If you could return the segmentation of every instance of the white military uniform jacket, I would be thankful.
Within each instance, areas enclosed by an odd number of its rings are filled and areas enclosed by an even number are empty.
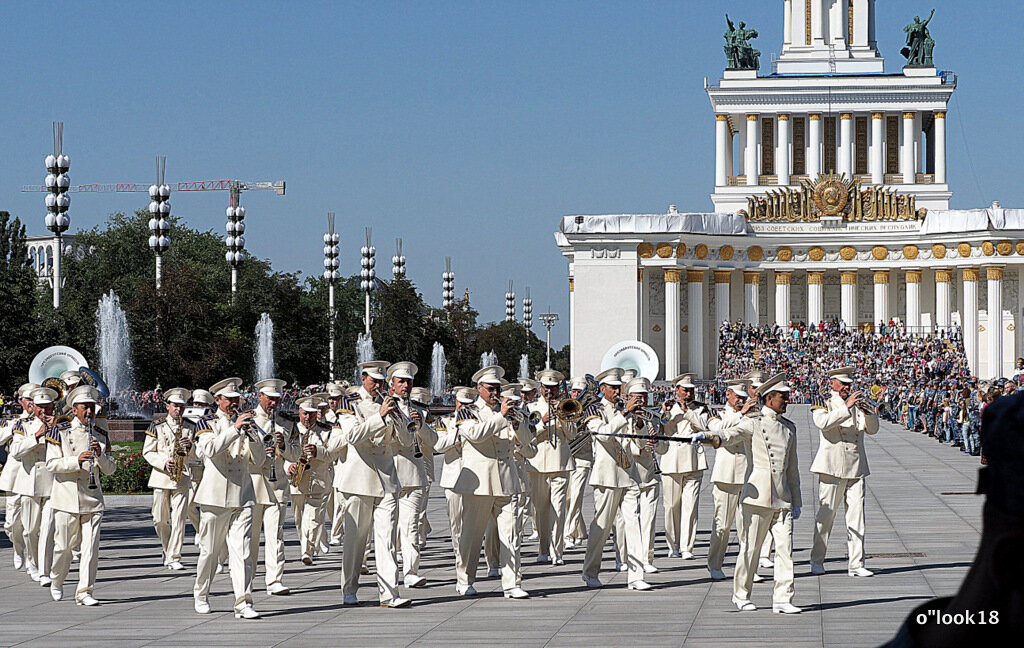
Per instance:
[[[442,488],[450,489],[454,487],[462,468],[462,440],[456,422],[456,415],[439,418],[439,423],[435,429],[439,438],[434,446],[434,452],[443,453],[443,462],[439,484]]]
[[[839,478],[852,479],[868,476],[869,468],[864,446],[865,434],[874,434],[878,431],[879,423],[877,415],[865,413],[860,407],[847,408],[845,401],[837,392],[833,391],[825,406],[813,408],[812,415],[815,424],[820,430],[820,444],[811,467],[813,473],[830,475]]]
[[[415,433],[413,443],[399,447],[394,458],[399,480],[403,488],[418,487],[425,487],[429,484],[427,464],[428,451],[432,449],[437,440],[437,434],[431,426],[426,424],[426,412],[415,406],[408,405],[406,399],[398,401],[398,406],[407,419],[411,419],[410,407],[420,412],[421,422]],[[417,445],[420,450],[421,457],[415,457]],[[432,466],[432,455],[430,460]]]
[[[551,414],[548,423],[539,422],[536,427],[537,431],[537,437],[536,441],[537,451],[536,455],[527,461],[527,470],[531,472],[546,473],[555,473],[571,471],[575,469],[573,458],[570,451],[569,438],[559,426],[554,412],[549,403],[543,397],[528,405],[528,410],[542,415]]]
[[[500,412],[494,410],[481,398],[477,398],[473,408],[463,408],[459,413],[457,424],[462,440],[462,467],[453,489],[457,493],[491,496],[509,496],[525,492],[514,454],[517,450],[524,456],[534,456],[536,448],[528,426],[525,422],[514,428]]]
[[[593,463],[589,482],[592,486],[626,488],[640,483],[640,477],[636,463],[633,459],[632,439],[604,436],[611,433],[629,433],[629,422],[615,404],[603,398],[599,402],[588,407],[581,419],[581,423],[592,435]]]
[[[147,485],[151,488],[156,488],[174,490],[187,487],[191,484],[191,469],[188,463],[196,459],[195,446],[191,448],[185,457],[185,463],[180,480],[175,482],[165,468],[167,462],[175,459],[175,450],[176,440],[181,437],[192,439],[192,429],[182,421],[180,425],[168,417],[160,421],[154,421],[147,431],[143,449],[143,457],[153,468]]]
[[[763,407],[759,413],[752,413],[742,419],[735,427],[717,432],[722,439],[722,445],[733,446],[748,442],[751,448],[750,467],[746,482],[741,492],[741,503],[768,508],[786,510],[802,505],[796,443],[796,424],[767,407]]]
[[[298,459],[298,452],[289,439],[290,431],[278,421],[271,422],[269,415],[261,406],[257,406],[254,411],[253,421],[268,435],[278,431],[285,436],[285,448],[277,450],[271,464],[271,458],[260,465],[250,464],[249,467],[257,503],[267,505],[282,503],[287,501],[286,493],[288,488],[288,479],[285,470],[285,461],[294,461]],[[270,481],[272,464],[276,481]]]
[[[746,441],[737,445],[723,446],[715,450],[711,481],[715,483],[731,485],[741,485],[745,483],[749,464],[750,446]],[[738,425],[743,418],[739,411],[727,404],[723,410],[720,418],[709,421],[709,428],[713,431],[725,429]],[[750,412],[757,412],[755,408]]]
[[[293,461],[286,462],[284,471],[278,477],[291,481],[287,471],[300,460],[303,446],[307,444],[313,445],[316,449],[316,456],[309,458],[299,482],[290,486],[290,493],[318,496],[327,491],[331,486],[331,477],[330,472],[331,460],[327,448],[332,428],[318,423],[311,429],[306,428],[301,422],[297,422],[294,427],[294,431],[290,443],[298,452],[298,457]]]
[[[674,404],[668,412],[669,420],[664,427],[664,435],[676,437],[688,437],[708,429],[710,413],[705,404],[692,402],[684,413],[678,403]],[[665,474],[682,474],[707,470],[707,461],[703,446],[694,446],[689,443],[679,442],[670,442],[670,446],[661,461],[661,471]]]
[[[196,492],[195,500],[196,504],[226,508],[240,508],[255,505],[256,498],[249,466],[261,467],[267,459],[263,444],[251,438],[245,433],[234,428],[233,417],[219,409],[212,416],[201,419],[197,426],[195,447],[196,455],[204,461],[203,477]]]
[[[32,497],[47,497],[51,495],[53,477],[46,468],[47,454],[46,435],[35,436],[45,426],[39,418],[34,417],[21,420],[15,429],[10,451],[11,457],[16,460],[17,466],[11,491],[17,494]]]
[[[53,485],[50,497],[50,505],[55,510],[76,514],[96,513],[104,510],[100,473],[110,475],[116,470],[116,463],[109,453],[110,447],[106,437],[100,430],[94,430],[101,449],[101,455],[81,465],[78,458],[80,454],[89,450],[91,437],[87,426],[76,418],[69,423],[63,423],[52,428],[46,433],[46,467],[53,475]],[[95,488],[89,489],[90,473],[95,473]]]
[[[633,459],[636,464],[639,478],[639,487],[644,488],[659,484],[660,474],[665,471],[659,469],[657,455],[664,455],[669,451],[670,443],[677,446],[678,442],[669,442],[665,440],[658,440],[653,448],[649,448],[647,442],[640,439],[634,439],[630,445],[630,449],[633,454]],[[627,432],[633,434],[642,434],[649,433],[646,426],[641,429],[632,424]]]
[[[21,462],[14,458],[12,451],[13,445],[13,439],[20,423],[31,417],[23,410],[20,416],[4,419],[0,425],[0,447],[10,442],[11,446],[8,449],[8,456],[1,472],[0,470],[0,491],[13,492],[14,481],[18,471],[21,470]]]
[[[344,398],[338,410],[339,418],[338,426],[333,429],[328,444],[328,450],[331,456],[340,458],[340,465],[336,466],[334,487],[342,493],[382,498],[389,493],[398,493],[401,489],[394,458],[400,446],[413,444],[413,436],[405,425],[397,425],[391,416],[386,422],[379,414],[380,408],[364,387],[360,387],[357,394]]]

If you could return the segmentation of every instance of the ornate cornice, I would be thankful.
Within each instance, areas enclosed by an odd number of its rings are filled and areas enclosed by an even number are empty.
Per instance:
[[[875,284],[889,284],[890,275],[889,271],[885,270],[876,270],[873,274],[873,279]]]
[[[935,272],[935,281],[941,283],[950,283],[952,280],[952,269],[936,269]]]
[[[979,268],[963,268],[962,273],[963,281],[972,281],[976,282],[979,277]]]
[[[922,279],[922,270],[907,270],[905,274],[906,282],[909,283],[920,283]]]
[[[808,285],[823,285],[825,272],[823,271],[807,271],[807,279]]]
[[[703,282],[704,276],[704,270],[700,269],[690,269],[686,271],[687,273],[687,283],[698,283]]]
[[[775,271],[775,281],[776,285],[789,285],[791,282],[791,277],[792,273],[788,271]]]
[[[1004,273],[1004,267],[988,267],[986,270],[986,276],[987,280],[1002,280]]]
[[[758,285],[760,282],[760,271],[744,271],[743,274],[744,285]]]
[[[857,271],[853,270],[847,270],[845,271],[841,271],[841,284],[848,285],[857,285]]]
[[[679,283],[681,278],[682,270],[677,268],[666,268],[665,271],[665,283]]]
[[[730,283],[731,279],[731,271],[727,270],[714,270],[713,275],[714,283],[719,284],[726,284]]]

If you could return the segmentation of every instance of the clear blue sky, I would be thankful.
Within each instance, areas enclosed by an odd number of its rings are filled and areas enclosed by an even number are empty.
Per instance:
[[[282,270],[320,273],[325,213],[338,212],[343,273],[357,273],[364,226],[373,226],[380,276],[389,277],[395,237],[403,236],[409,275],[430,303],[439,304],[445,255],[452,255],[458,295],[468,286],[483,321],[503,319],[506,282],[514,278],[518,295],[530,285],[538,314],[550,306],[563,316],[552,337],[557,344],[567,343],[567,265],[552,239],[562,214],[662,212],[672,203],[686,210],[711,210],[714,122],[702,82],[722,75],[724,12],[759,30],[764,63],[782,46],[782,1],[732,2],[627,2],[95,3],[7,3],[0,32],[0,125],[0,206],[27,221],[31,234],[43,234],[43,195],[19,193],[21,184],[42,182],[53,120],[63,120],[73,183],[152,181],[154,155],[168,156],[168,181],[209,179],[288,180],[286,197],[256,191],[245,196],[248,250]],[[935,6],[936,65],[960,75],[950,112],[949,171],[954,207],[984,206],[997,199],[1007,206],[1024,206],[1018,157],[1023,147],[1019,53],[998,43],[1017,43],[1024,10],[1015,2],[962,3],[945,0],[917,3],[880,0],[876,35],[889,72],[901,68],[902,25]],[[101,223],[110,212],[133,210],[148,203],[142,195],[74,194],[71,231]],[[191,225],[223,234],[225,193],[173,194],[172,211]]]

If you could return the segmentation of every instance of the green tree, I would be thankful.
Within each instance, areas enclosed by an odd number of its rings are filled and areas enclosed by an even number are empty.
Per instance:
[[[375,356],[394,362],[401,360],[410,360],[416,362],[420,368],[424,367],[422,358],[425,345],[425,328],[424,324],[426,307],[411,281],[401,277],[386,284],[381,283],[376,295],[376,313],[372,325]],[[417,383],[425,384],[426,371],[418,374]]]
[[[508,380],[518,376],[521,355],[527,353],[531,378],[535,371],[544,367],[546,345],[532,331],[525,328],[520,322],[504,321],[496,324],[492,323],[480,332],[476,344],[478,353],[493,351],[497,356],[499,365],[505,368]]]
[[[38,335],[34,315],[38,294],[36,288],[37,278],[29,262],[25,240],[25,228],[18,218],[11,219],[9,212],[0,211],[0,306],[0,330],[4,339],[0,346],[0,391],[12,390],[27,380],[27,368],[34,354],[33,347]]]

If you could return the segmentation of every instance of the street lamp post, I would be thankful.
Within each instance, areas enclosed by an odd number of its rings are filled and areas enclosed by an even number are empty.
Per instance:
[[[559,318],[558,314],[549,312],[538,315],[542,324],[546,329],[546,369],[551,369],[551,363],[550,352],[551,348],[550,341],[550,334],[552,328]]]
[[[396,279],[404,278],[406,273],[405,264],[406,266],[406,258],[402,253],[402,238],[396,238],[396,253],[393,257],[393,278]]]
[[[62,234],[69,228],[70,218],[67,214],[71,198],[66,194],[71,184],[67,174],[70,164],[69,157],[62,152],[63,136],[63,122],[53,122],[53,154],[45,157],[45,164],[48,174],[45,179],[45,186],[48,192],[45,201],[47,212],[45,219],[46,228],[54,234],[52,258],[52,267],[53,307],[57,310],[61,305],[61,262],[63,253]]]
[[[334,231],[335,213],[329,211],[327,215],[328,225],[328,232],[323,236],[324,246],[324,279],[328,281],[329,295],[329,377],[332,382],[335,377],[335,296],[334,292],[335,282],[339,277],[338,267],[339,245],[339,235]]]
[[[361,248],[361,275],[360,288],[365,294],[364,334],[369,336],[371,323],[370,314],[370,293],[374,290],[375,278],[375,248],[371,243],[371,236],[372,232],[371,228],[366,228],[366,245]]]
[[[149,246],[155,253],[155,284],[158,291],[162,288],[162,254],[169,249],[170,207],[169,200],[170,188],[165,182],[166,157],[156,157],[156,183],[150,186],[149,193],[151,200],[149,207],[151,217],[148,224],[151,234],[148,241]]]
[[[509,280],[509,288],[505,295],[506,307],[506,314],[505,321],[515,321],[515,293],[513,289],[513,281]]]
[[[525,328],[529,330],[532,329],[532,299],[530,295],[530,288],[526,286],[525,293],[526,295],[523,301],[523,324]]]
[[[245,225],[243,221],[246,212],[245,208],[239,205],[241,191],[232,186],[230,204],[226,211],[227,218],[225,243],[228,250],[224,256],[231,266],[231,279],[232,303],[234,303],[235,294],[237,290],[237,268],[246,259],[244,235]]]
[[[442,276],[442,296],[443,300],[442,305],[446,309],[453,305],[455,300],[454,286],[455,274],[451,269],[451,256],[445,257],[445,271]]]

